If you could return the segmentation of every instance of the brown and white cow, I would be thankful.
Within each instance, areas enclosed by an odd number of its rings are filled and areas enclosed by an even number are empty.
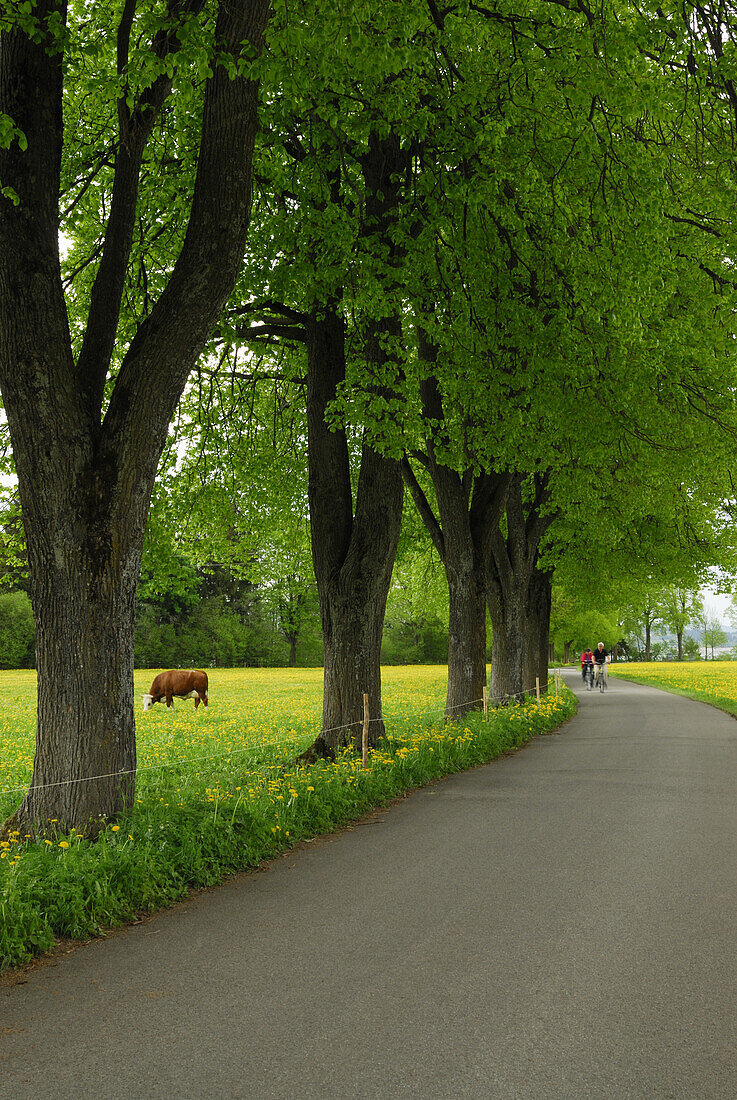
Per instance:
[[[208,704],[208,677],[204,671],[193,669],[191,670],[170,670],[158,674],[152,682],[149,692],[143,695],[143,709],[148,711],[154,703],[165,700],[167,708],[172,708],[174,696],[194,699],[194,705],[196,709],[201,699],[206,708]]]

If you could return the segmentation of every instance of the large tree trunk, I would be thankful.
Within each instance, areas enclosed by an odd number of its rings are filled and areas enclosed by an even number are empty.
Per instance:
[[[338,747],[351,742],[359,749],[363,716],[363,695],[368,693],[371,716],[369,743],[375,745],[385,732],[382,713],[380,655],[385,609],[401,526],[403,487],[399,461],[385,458],[363,441],[354,515],[347,439],[344,430],[329,431],[326,422],[328,409],[346,375],[345,336],[338,291],[332,300],[314,309],[306,321],[308,428],[308,477],[313,559],[320,603],[324,648],[323,729],[303,759],[333,755]],[[411,159],[396,136],[371,133],[361,164],[365,185],[365,218],[362,233],[374,240],[386,258],[381,280],[385,310],[364,319],[366,384],[380,399],[392,398],[392,381],[400,372],[396,349],[402,335],[398,310],[399,278],[405,250],[393,239],[402,191]],[[340,202],[336,179],[332,181],[333,201]]]
[[[518,571],[503,583],[493,567],[489,585],[489,606],[494,632],[494,644],[492,652],[492,697],[503,701],[512,697],[519,699],[535,691],[539,679],[540,691],[547,691],[548,674],[551,576],[534,568],[530,576],[524,571]]]
[[[530,689],[530,675],[531,663],[526,648],[527,605],[526,592],[528,579],[512,572],[503,577],[493,557],[487,574],[487,601],[492,624],[493,636],[490,695],[493,701],[504,702],[520,700],[524,693]]]
[[[330,431],[326,423],[327,409],[345,375],[345,342],[343,322],[334,303],[307,320],[307,345],[308,476],[313,559],[320,603],[324,649],[323,729],[306,756],[333,755],[338,747],[351,742],[359,748],[363,718],[363,693],[368,693],[372,720],[368,740],[374,745],[385,732],[382,719],[380,653],[386,601],[401,527],[402,481],[398,462],[384,458],[365,445],[362,451],[355,515],[353,511],[348,446],[344,430]]]
[[[62,568],[34,587],[33,602],[37,628],[38,706],[38,735],[32,785],[12,824],[16,827],[53,820],[96,831],[95,822],[132,805],[136,762],[133,686],[133,634],[136,590],[135,571],[122,578],[108,560],[100,570],[100,561],[79,561],[74,571]]]
[[[36,753],[30,791],[6,827],[32,829],[53,820],[62,829],[75,826],[93,835],[102,820],[132,806],[136,760],[133,688],[133,651],[136,593],[147,510],[166,427],[139,445],[137,457],[123,464],[120,454],[109,444],[119,436],[101,437],[93,447],[81,408],[62,391],[26,393],[8,381],[3,388],[11,429],[28,551],[30,588],[36,626],[38,689]],[[39,449],[38,434],[47,442]]]
[[[18,206],[0,198],[0,384],[11,433],[27,542],[38,655],[38,719],[33,779],[27,796],[5,829],[44,827],[50,819],[62,829],[87,828],[90,832],[132,805],[135,762],[132,671],[135,597],[143,538],[151,492],[168,425],[189,374],[238,275],[249,217],[251,166],[256,129],[257,86],[218,67],[206,83],[197,177],[185,241],[167,287],[139,328],[119,370],[104,416],[102,407],[128,264],[138,182],[132,163],[140,160],[155,117],[172,85],[168,78],[155,82],[132,111],[123,97],[119,103],[120,139],[127,147],[116,159],[114,195],[106,231],[104,256],[95,280],[83,351],[77,364],[73,360],[58,255],[63,60],[59,38],[43,39],[44,21],[51,12],[65,18],[63,0],[40,0],[34,11],[42,34],[34,42],[18,29],[3,33],[0,43],[0,107],[22,128],[28,140],[27,153],[16,144],[0,152],[0,179],[21,197]],[[246,39],[258,49],[269,8],[265,0],[235,0],[218,11],[216,36],[223,49],[239,54]],[[152,49],[160,58],[180,47],[175,25],[155,37]],[[125,66],[128,44],[124,30],[118,36],[118,57]],[[201,7],[196,3],[171,18],[186,18]]]
[[[446,716],[459,718],[469,711],[481,708],[486,677],[486,567],[492,534],[497,527],[503,510],[510,475],[483,473],[475,475],[469,470],[462,475],[437,460],[432,437],[426,441],[427,468],[433,483],[438,511],[437,519],[408,461],[404,460],[402,468],[406,483],[444,565],[448,584],[449,608],[448,686],[446,700]],[[436,377],[431,374],[420,386],[424,418],[430,423],[441,424],[444,418],[443,405]],[[437,362],[437,347],[432,344],[422,328],[418,326],[418,347],[420,359],[431,365]]]
[[[469,472],[463,476],[437,460],[431,436],[426,445],[429,472],[434,486],[439,518],[435,543],[440,552],[448,581],[449,606],[448,685],[446,699],[446,717],[459,719],[470,710],[481,708],[486,677],[486,558],[488,554],[488,540],[501,515],[506,481],[494,499],[491,475],[481,475],[475,481]],[[421,385],[423,414],[428,422],[442,423],[444,416],[443,405],[436,377],[430,375]],[[438,348],[430,341],[423,327],[418,325],[418,352],[420,360],[431,366],[437,363]],[[429,505],[416,494],[419,487],[409,483],[421,513],[427,524]],[[405,475],[410,468],[405,464]]]
[[[547,685],[547,658],[550,620],[551,580],[550,575],[538,573],[537,565],[542,537],[552,522],[553,516],[545,512],[549,497],[548,480],[545,475],[533,478],[534,498],[527,503],[523,496],[524,476],[516,474],[511,481],[506,504],[507,528],[505,535],[498,528],[492,536],[487,571],[487,600],[492,623],[494,643],[492,649],[491,698],[501,701],[518,699],[535,690],[536,676]]]
[[[459,718],[469,711],[481,708],[486,677],[486,567],[489,551],[489,540],[501,514],[508,479],[506,475],[481,474],[474,477],[469,473],[463,477],[436,461],[432,444],[428,442],[427,449],[430,473],[434,484],[440,522],[435,519],[407,461],[402,465],[405,479],[439,551],[448,582],[449,612],[448,683],[446,701],[446,717]]]
[[[446,702],[446,715],[452,718],[461,717],[470,710],[481,708],[483,700],[483,690],[486,683],[486,607],[484,571],[477,566],[472,557],[453,561],[450,553],[445,563],[449,590],[449,623],[448,684]]]
[[[677,638],[678,660],[681,661],[683,660],[683,630],[679,630],[677,633]]]
[[[369,744],[374,746],[385,733],[381,695],[381,645],[386,604],[401,524],[402,482],[397,465],[364,447],[360,481],[371,481],[370,498],[361,504],[376,516],[373,523],[357,509],[351,546],[339,573],[322,586],[321,601],[324,653],[323,729],[320,736],[321,748],[331,753],[339,746],[352,740],[356,748],[360,747],[363,716],[363,694],[368,694],[370,711]],[[375,469],[375,479],[368,471]]]
[[[536,666],[531,671],[532,683],[536,676],[539,680],[541,691],[546,691],[548,686],[548,672],[550,653],[550,622],[552,599],[552,573],[536,569],[530,581],[530,607],[528,631],[533,659],[535,652],[535,642],[537,642],[537,657]]]

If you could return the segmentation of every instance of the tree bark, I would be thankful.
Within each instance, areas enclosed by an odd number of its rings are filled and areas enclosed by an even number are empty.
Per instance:
[[[535,691],[538,678],[541,692],[548,689],[548,672],[551,576],[534,568],[530,574],[519,571],[502,582],[492,566],[489,587],[489,606],[494,632],[494,645],[492,649],[491,696],[502,701],[513,698],[519,700],[525,695]]]
[[[547,691],[550,648],[549,644],[552,597],[552,572],[540,570],[536,568],[530,581],[530,612],[528,618],[528,634],[532,659],[536,662],[531,670],[531,683],[535,683],[535,677],[539,678],[541,691]]]
[[[408,462],[402,463],[405,480],[429,529],[440,533],[437,543],[448,581],[449,607],[448,685],[446,700],[446,717],[461,717],[470,710],[481,708],[486,677],[486,569],[489,539],[502,510],[508,476],[490,474],[462,477],[453,470],[436,462],[431,444],[428,444],[429,467],[435,490],[440,520],[435,519]]]
[[[498,527],[491,540],[487,572],[487,599],[493,630],[491,698],[501,701],[520,699],[535,688],[535,679],[538,675],[546,685],[552,575],[537,571],[541,540],[554,518],[545,512],[549,496],[547,475],[534,475],[534,498],[526,503],[523,496],[523,475],[515,474],[510,484],[506,505],[507,529],[505,535]]]
[[[302,759],[333,755],[340,746],[351,743],[360,750],[363,718],[363,694],[368,693],[370,710],[369,745],[375,745],[385,732],[382,712],[380,655],[385,609],[401,526],[403,487],[399,462],[382,456],[363,440],[354,514],[347,438],[343,429],[330,432],[325,421],[328,409],[346,375],[345,332],[340,310],[340,290],[331,299],[316,306],[307,319],[308,482],[313,559],[320,603],[324,648],[323,729]],[[384,302],[374,315],[364,317],[365,386],[383,400],[393,397],[392,380],[400,375],[396,347],[402,335],[399,308],[403,247],[395,242],[395,230],[403,187],[407,184],[411,158],[394,133],[381,136],[372,131],[360,163],[365,186],[364,220],[360,231],[384,257],[384,268],[376,283]],[[330,183],[334,202],[340,202],[336,178]]]
[[[315,313],[307,322],[308,477],[313,559],[320,603],[324,648],[323,729],[304,759],[333,755],[340,746],[350,743],[360,749],[363,715],[363,693],[368,693],[372,719],[369,731],[369,744],[375,744],[384,733],[381,699],[380,650],[386,602],[401,527],[402,481],[398,462],[384,458],[365,444],[362,450],[355,514],[353,513],[348,445],[344,430],[330,431],[326,423],[326,411],[345,375],[345,342],[343,322],[334,302],[320,314]]]
[[[19,811],[12,819],[13,827],[57,821],[61,829],[72,824],[94,835],[99,821],[132,804],[136,763],[133,684],[133,640],[140,547],[131,548],[118,569],[109,559],[103,561],[93,552],[75,554],[76,566],[70,570],[64,561],[39,584],[37,569],[32,599],[37,627],[38,704],[37,721],[38,736],[31,787]]]
[[[453,555],[452,540],[448,540],[450,551],[446,560],[446,571],[449,593],[449,624],[448,683],[445,712],[448,718],[460,718],[470,710],[481,709],[483,705],[483,689],[486,683],[486,609],[484,568],[474,560],[474,553]]]
[[[497,566],[497,557],[493,552],[487,575],[487,602],[492,623],[493,635],[490,696],[496,702],[520,701],[525,692],[531,689],[529,664],[526,660],[525,640],[527,579],[512,571],[507,571]]]
[[[404,460],[402,468],[405,481],[443,562],[448,583],[449,609],[448,683],[445,712],[448,718],[460,718],[469,711],[483,707],[483,689],[486,683],[486,570],[491,538],[503,512],[509,477],[507,473],[483,473],[475,475],[469,470],[462,475],[437,460],[432,438],[426,440],[426,464],[434,487],[438,510],[436,518],[408,460]],[[430,423],[442,423],[444,416],[442,401],[436,378],[431,375],[420,387],[424,418]],[[420,326],[418,330],[419,357],[427,364],[435,364],[438,352]]]
[[[324,591],[323,633],[324,637],[324,678],[323,729],[320,735],[321,750],[331,754],[341,745],[352,742],[356,749],[360,748],[363,716],[363,694],[368,693],[371,718],[368,743],[374,746],[385,733],[381,694],[381,644],[386,603],[401,522],[402,485],[398,470],[385,469],[380,476],[383,488],[372,503],[379,506],[385,514],[391,512],[385,529],[378,538],[359,531],[339,575]],[[363,464],[389,463],[386,459],[364,454]]]
[[[133,804],[135,758],[132,675],[135,598],[146,519],[154,479],[170,421],[189,374],[238,275],[250,212],[251,168],[256,129],[257,85],[217,67],[206,85],[197,175],[185,242],[168,284],[125,355],[103,420],[100,408],[119,311],[119,270],[128,263],[129,235],[122,231],[102,277],[107,289],[96,298],[85,362],[74,364],[59,264],[58,245],[63,63],[59,42],[48,37],[32,41],[16,28],[0,36],[0,109],[10,115],[28,138],[27,154],[16,144],[0,152],[0,179],[21,197],[18,207],[0,198],[0,383],[11,434],[28,549],[30,581],[38,644],[38,720],[33,778],[26,798],[5,829],[43,827],[51,819],[60,827],[95,829]],[[258,50],[269,13],[265,0],[234,0],[218,10],[216,37],[221,48],[238,55],[247,39]],[[67,14],[64,0],[40,0],[34,12],[42,25],[51,13]],[[130,171],[115,176],[122,188],[136,187]]]

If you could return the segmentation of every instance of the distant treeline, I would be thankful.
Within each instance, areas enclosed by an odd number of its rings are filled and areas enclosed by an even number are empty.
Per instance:
[[[219,568],[200,576],[194,589],[153,595],[149,586],[146,599],[138,599],[134,659],[136,668],[181,667],[318,667],[324,662],[318,603],[313,589],[306,589],[297,601],[273,590],[233,578],[226,570]],[[448,663],[448,628],[442,617],[430,611],[416,618],[402,605],[387,609],[381,652],[382,664],[390,665]],[[30,599],[23,589],[0,592],[0,665],[2,669],[35,667],[35,633]],[[703,653],[695,636],[684,637],[683,658],[693,660],[708,656],[721,660],[737,660],[737,645],[729,652]],[[618,641],[619,657],[632,661],[646,660],[643,648],[635,634]],[[650,659],[668,661],[678,658],[673,642],[660,640],[651,642]],[[565,662],[566,656],[556,649],[551,659]],[[487,660],[491,654],[491,629],[488,630]]]
[[[188,667],[321,666],[324,657],[316,598],[308,599],[299,621],[284,621],[268,592],[239,582],[220,585],[210,577],[194,597],[183,602],[164,595],[159,599],[138,600],[134,657],[136,668]],[[447,627],[434,615],[417,622],[396,619],[386,622],[381,657],[385,664],[446,663],[448,650]],[[35,664],[35,633],[30,599],[24,590],[0,593],[0,668],[33,668]]]

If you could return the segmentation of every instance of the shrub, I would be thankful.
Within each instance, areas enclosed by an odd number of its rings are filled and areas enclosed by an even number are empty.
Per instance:
[[[24,591],[0,592],[0,668],[6,669],[35,667],[35,630],[30,599]]]

